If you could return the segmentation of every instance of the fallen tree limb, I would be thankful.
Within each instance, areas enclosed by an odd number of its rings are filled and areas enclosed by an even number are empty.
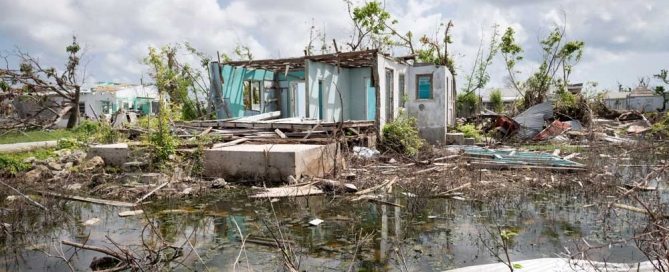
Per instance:
[[[394,203],[383,200],[380,198],[383,198],[383,195],[362,195],[349,199],[353,202],[359,201],[366,200],[370,202],[375,202],[380,204],[392,206],[397,207],[404,208],[404,206],[399,204]]]
[[[91,250],[105,254],[111,256],[118,258],[120,260],[124,260],[125,258],[116,252],[113,251],[109,249],[100,247],[83,244],[64,240],[61,241],[62,244],[84,249]]]
[[[648,215],[651,215],[651,213],[645,209],[637,207],[624,204],[616,203],[615,202],[612,206],[616,208],[623,209],[634,212],[641,213]],[[669,215],[661,215],[662,218],[669,219]]]
[[[460,155],[458,154],[454,155],[451,155],[438,158],[436,158],[431,161],[436,162],[447,160],[454,159],[460,157]]]
[[[382,183],[376,186],[371,187],[357,192],[356,195],[364,195],[382,188],[384,188],[392,186],[398,179],[398,178],[396,175],[393,179]]]
[[[46,211],[48,210],[48,209],[39,203],[33,200],[29,197],[21,192],[17,189],[11,186],[0,180],[0,183],[9,188],[20,195],[27,200],[32,204]]]
[[[152,195],[156,192],[164,187],[169,184],[169,181],[167,181],[155,188],[151,191],[140,198],[136,201],[134,205],[137,205]]]

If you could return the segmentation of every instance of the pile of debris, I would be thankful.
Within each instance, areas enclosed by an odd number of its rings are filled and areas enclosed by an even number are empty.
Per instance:
[[[651,123],[639,112],[631,111],[619,114],[616,119],[593,119],[587,132],[580,121],[554,113],[553,103],[549,101],[531,107],[513,118],[505,115],[488,111],[479,116],[489,120],[488,125],[484,126],[486,132],[491,131],[500,139],[507,139],[513,137],[522,141],[544,141],[551,140],[555,142],[566,142],[570,141],[583,142],[591,140],[596,140],[619,144],[637,142],[631,136],[643,134],[651,129]]]
[[[374,121],[357,121],[327,122],[293,117],[289,118],[280,118],[280,111],[275,111],[252,116],[215,120],[176,122],[174,132],[178,137],[188,139],[209,134],[223,137],[225,141],[243,138],[250,141],[261,143],[325,143],[338,131],[347,132],[337,136],[343,137],[348,141],[355,141],[364,142],[369,145],[374,145],[376,141]]]

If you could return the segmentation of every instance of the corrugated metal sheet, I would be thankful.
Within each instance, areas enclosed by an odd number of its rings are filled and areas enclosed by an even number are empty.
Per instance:
[[[485,163],[495,164],[500,166],[511,165],[545,166],[555,167],[576,168],[583,168],[584,165],[573,161],[567,160],[553,154],[534,152],[507,150],[489,149],[476,146],[469,146],[464,148],[465,155],[469,157],[476,158],[486,159]]]

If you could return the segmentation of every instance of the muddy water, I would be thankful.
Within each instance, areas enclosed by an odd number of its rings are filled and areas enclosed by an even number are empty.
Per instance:
[[[68,267],[58,256],[60,249],[77,269],[86,270],[93,258],[104,256],[99,253],[83,250],[75,252],[68,246],[59,247],[61,239],[113,248],[108,239],[141,253],[142,243],[153,244],[161,238],[184,249],[183,264],[173,264],[174,270],[222,271],[239,270],[272,271],[281,270],[283,259],[279,251],[267,243],[274,237],[290,240],[295,257],[303,271],[342,271],[352,266],[354,271],[434,271],[499,261],[491,252],[497,249],[500,228],[518,233],[512,240],[510,254],[512,260],[562,256],[577,252],[576,243],[584,239],[593,245],[606,244],[607,240],[630,236],[640,228],[644,219],[641,215],[622,211],[604,216],[596,206],[588,205],[606,201],[608,197],[597,192],[567,191],[558,193],[517,192],[502,198],[478,200],[434,199],[416,199],[397,192],[385,200],[403,207],[362,202],[353,204],[331,196],[325,196],[284,199],[271,203],[267,200],[248,200],[246,191],[232,190],[190,200],[176,199],[152,203],[145,207],[148,215],[122,218],[116,214],[127,209],[68,201],[64,206],[69,216],[35,234],[4,237],[0,268],[9,271],[66,271]],[[613,262],[636,262],[646,260],[632,243],[606,247],[588,253],[591,259]],[[607,169],[628,180],[641,177],[650,169],[637,160],[625,160],[608,164]],[[92,218],[100,218],[99,223],[87,227],[81,223]],[[310,226],[308,222],[316,218],[324,220],[319,226]],[[241,250],[240,232],[249,239]],[[30,218],[31,224],[40,225],[40,218]],[[151,219],[155,229],[145,228]],[[369,242],[357,243],[366,237]]]

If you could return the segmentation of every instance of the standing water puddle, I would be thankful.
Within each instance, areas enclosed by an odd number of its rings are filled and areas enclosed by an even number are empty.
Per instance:
[[[512,261],[544,257],[556,257],[567,249],[574,250],[574,242],[582,237],[594,244],[602,238],[602,219],[596,207],[582,207],[595,201],[586,195],[572,193],[519,195],[489,203],[448,199],[432,199],[421,201],[405,197],[388,200],[406,208],[364,202],[353,204],[326,196],[286,199],[270,204],[268,200],[250,201],[244,193],[232,194],[228,192],[226,196],[200,202],[208,204],[205,213],[191,213],[183,207],[199,205],[182,202],[178,204],[156,203],[146,212],[158,226],[156,230],[166,241],[179,245],[184,244],[185,265],[202,271],[206,267],[212,271],[233,270],[235,260],[239,257],[238,269],[246,270],[248,266],[257,271],[275,270],[281,266],[283,259],[271,240],[272,234],[279,236],[275,217],[279,220],[283,237],[294,242],[293,247],[301,268],[307,271],[322,270],[346,270],[353,259],[357,240],[369,233],[371,241],[358,250],[354,270],[399,270],[405,267],[413,271],[436,271],[465,266],[497,262],[485,246],[494,247],[491,236],[501,226],[519,234],[513,238],[511,256]],[[141,234],[144,229],[144,239],[149,241],[157,235],[144,228],[148,220],[142,216],[120,218],[116,214],[124,209],[100,205],[69,202],[66,207],[73,216],[68,223],[54,226],[39,236],[27,238],[16,252],[5,252],[3,265],[6,270],[60,271],[69,269],[61,259],[46,256],[44,250],[52,253],[62,239],[93,245],[113,247],[104,236],[110,236],[117,244],[139,247],[142,243]],[[592,257],[615,262],[635,262],[645,260],[633,245],[618,245],[597,253]],[[80,249],[72,262],[82,270],[95,258],[103,254]],[[240,252],[239,230],[246,236],[250,234],[244,251]],[[101,219],[97,225],[84,226],[80,223],[95,217]],[[311,227],[307,222],[315,218],[324,219],[323,224]],[[622,231],[630,229],[622,220],[617,226]],[[70,256],[74,250],[64,245],[65,256]]]

